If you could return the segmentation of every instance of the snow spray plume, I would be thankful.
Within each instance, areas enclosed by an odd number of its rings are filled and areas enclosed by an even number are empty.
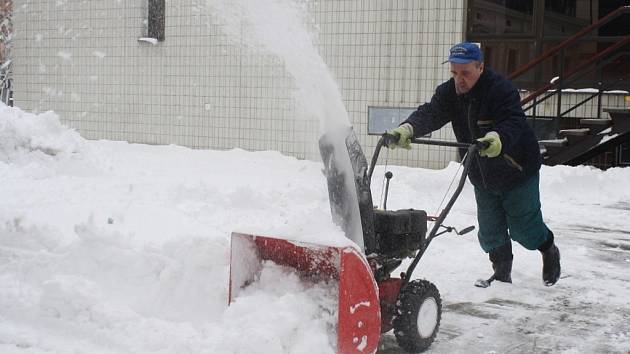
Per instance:
[[[320,126],[320,133],[334,138],[333,146],[337,152],[338,169],[345,172],[347,190],[355,191],[352,168],[346,151],[345,135],[339,132],[347,133],[350,125],[347,113],[338,87],[316,47],[310,32],[306,29],[307,13],[305,4],[289,0],[208,0],[208,4],[213,10],[213,15],[222,24],[221,28],[235,44],[255,49],[261,52],[276,55],[284,64],[286,69],[294,79],[296,84],[295,99],[305,116],[317,118]],[[351,214],[357,218],[352,223],[359,226],[348,237],[361,245],[362,238],[358,208],[355,194],[347,205],[354,205],[357,210]]]

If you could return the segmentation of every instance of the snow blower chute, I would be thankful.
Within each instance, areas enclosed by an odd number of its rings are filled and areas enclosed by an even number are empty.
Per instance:
[[[386,134],[380,138],[369,166],[353,131],[349,128],[343,144],[335,144],[329,136],[324,135],[319,142],[326,177],[333,220],[341,227],[350,239],[356,240],[357,227],[362,237],[357,243],[361,251],[354,247],[336,247],[294,241],[276,237],[232,233],[231,245],[229,303],[233,301],[240,289],[255,281],[262,268],[263,261],[269,261],[296,269],[300,273],[312,279],[333,279],[338,285],[337,352],[343,354],[376,353],[381,334],[393,329],[399,346],[407,351],[414,352],[425,350],[434,340],[438,330],[441,316],[441,297],[435,285],[424,279],[411,280],[411,275],[432,239],[452,230],[461,235],[473,230],[472,226],[459,232],[454,228],[442,224],[463,188],[470,164],[480,145],[419,139],[414,139],[413,143],[455,147],[469,150],[462,163],[464,167],[457,187],[444,209],[435,217],[429,217],[424,210],[405,209],[393,211],[373,207],[370,185],[371,177],[381,149],[396,137]],[[406,258],[414,258],[410,265],[400,278],[390,276]],[[352,169],[351,183],[347,182],[342,165],[348,158]],[[387,184],[385,196],[385,206],[391,172],[386,172]],[[427,221],[434,222],[431,230],[427,236]]]

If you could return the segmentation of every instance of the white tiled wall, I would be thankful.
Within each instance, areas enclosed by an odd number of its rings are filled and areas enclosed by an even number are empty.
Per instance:
[[[244,47],[231,44],[206,9],[206,0],[166,0],[166,40],[156,45],[138,42],[136,38],[146,36],[147,0],[24,0],[15,3],[14,20],[15,28],[14,71],[15,103],[24,109],[37,111],[54,110],[61,116],[63,122],[79,131],[84,137],[156,144],[178,144],[196,148],[226,149],[236,147],[252,150],[275,150],[300,158],[319,159],[317,150],[318,122],[294,119],[295,103],[292,94],[294,82],[278,58],[253,52]],[[367,106],[411,107],[428,100],[435,86],[448,78],[448,67],[441,64],[451,45],[463,39],[464,0],[321,0],[307,2],[307,7],[318,28],[317,47],[339,85],[352,123],[369,158],[378,138],[367,134]],[[393,152],[388,163],[437,168],[445,166],[455,153],[449,148],[422,147],[409,152]],[[453,139],[448,127],[433,135],[438,138]]]

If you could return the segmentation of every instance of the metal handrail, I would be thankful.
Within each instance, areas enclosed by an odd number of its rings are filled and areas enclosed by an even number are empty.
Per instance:
[[[630,35],[627,35],[613,45],[600,52],[596,55],[587,60],[565,74],[561,73],[561,78],[565,79],[575,74],[587,66],[598,60],[599,60],[615,51],[630,41]],[[560,84],[563,80],[558,80],[542,87],[532,93],[525,98],[521,100],[521,105],[525,104],[537,97],[543,93]]]
[[[550,49],[512,73],[508,75],[508,79],[512,80],[526,72],[548,58],[556,54],[561,50],[571,45],[589,33],[614,19],[615,18],[623,14],[630,13],[630,6],[622,6],[611,12],[594,23],[568,38],[564,41],[556,46]]]
[[[627,50],[623,52],[620,52],[606,59],[605,61],[601,62],[595,67],[586,71],[581,71],[582,76],[602,67],[603,67],[609,64],[613,61],[621,56],[630,54]],[[522,109],[526,112],[533,109],[535,105],[540,104],[544,102],[548,99],[554,96],[558,92],[554,90],[541,98],[536,100],[528,106]],[[625,77],[630,75],[629,73],[615,79],[607,81],[607,83],[611,82],[613,83],[605,86],[603,80],[600,85],[602,90],[606,89],[610,89],[618,85]],[[561,117],[565,115],[585,102],[581,102],[572,108],[560,114]],[[570,80],[564,82],[569,83],[579,79],[581,76],[576,76]],[[587,101],[601,94],[599,92],[594,94],[585,101]]]
[[[575,75],[587,67],[596,62],[601,63],[605,57],[609,56],[630,41],[630,35],[625,36],[618,40],[611,46],[593,56],[568,72],[564,71],[564,59],[565,49],[571,45],[582,39],[589,33],[623,14],[630,13],[630,6],[622,6],[611,12],[602,18],[567,39],[539,56],[509,75],[508,78],[511,80],[521,75],[550,57],[560,54],[560,61],[559,76],[557,80],[545,85],[531,93],[526,97],[521,100],[521,105],[525,105],[531,101],[534,101],[525,110],[532,110],[533,114],[532,118],[536,121],[536,107],[542,102],[557,94],[556,104],[557,108],[556,118],[559,118],[573,110],[562,112],[562,88],[566,87],[566,83],[576,80]],[[598,97],[598,112],[597,116],[600,117],[601,106],[602,82],[598,82],[599,90],[597,94],[590,97],[587,101],[595,97]],[[538,101],[538,97],[554,88],[554,92],[548,94]],[[586,102],[582,102],[576,106],[580,106]],[[601,69],[601,64],[596,66]]]
[[[601,96],[601,92],[597,92],[588,97],[582,101],[574,105],[573,106],[562,113],[561,116],[564,116],[583,105],[589,101],[596,97]],[[624,80],[625,77],[630,77],[630,73],[628,73],[614,80],[612,80],[612,84],[608,85],[602,85],[602,88],[606,86],[606,89],[611,89]]]

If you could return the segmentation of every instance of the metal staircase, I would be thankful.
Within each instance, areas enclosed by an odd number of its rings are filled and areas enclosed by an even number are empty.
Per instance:
[[[605,67],[630,57],[630,34],[622,37],[605,49],[595,54],[569,70],[565,70],[564,65],[565,50],[596,29],[622,15],[630,12],[630,7],[624,6],[610,13],[531,61],[508,76],[512,80],[538,67],[546,60],[553,57],[559,57],[559,76],[551,82],[529,93],[521,102],[530,123],[538,135],[545,164],[551,166],[561,164],[570,165],[589,164],[604,168],[618,165],[621,146],[625,143],[630,144],[630,108],[602,108],[602,95],[607,91],[618,89],[622,84],[627,88],[630,72],[607,81],[603,80],[602,72]],[[584,82],[587,77],[595,78],[590,81],[595,92],[591,92],[581,101],[570,105],[568,109],[563,109],[563,93],[566,98],[566,89],[579,81]],[[597,116],[577,118],[568,115],[585,104],[593,104],[597,100]],[[555,115],[539,114],[542,103],[554,98]]]
[[[630,141],[630,109],[603,109],[609,114],[611,118],[596,119],[580,119],[580,128],[559,130],[558,139],[554,140],[544,140],[540,142],[546,149],[545,160],[545,164],[550,165],[564,164],[573,166],[583,164],[614,147],[620,146],[622,143]]]

